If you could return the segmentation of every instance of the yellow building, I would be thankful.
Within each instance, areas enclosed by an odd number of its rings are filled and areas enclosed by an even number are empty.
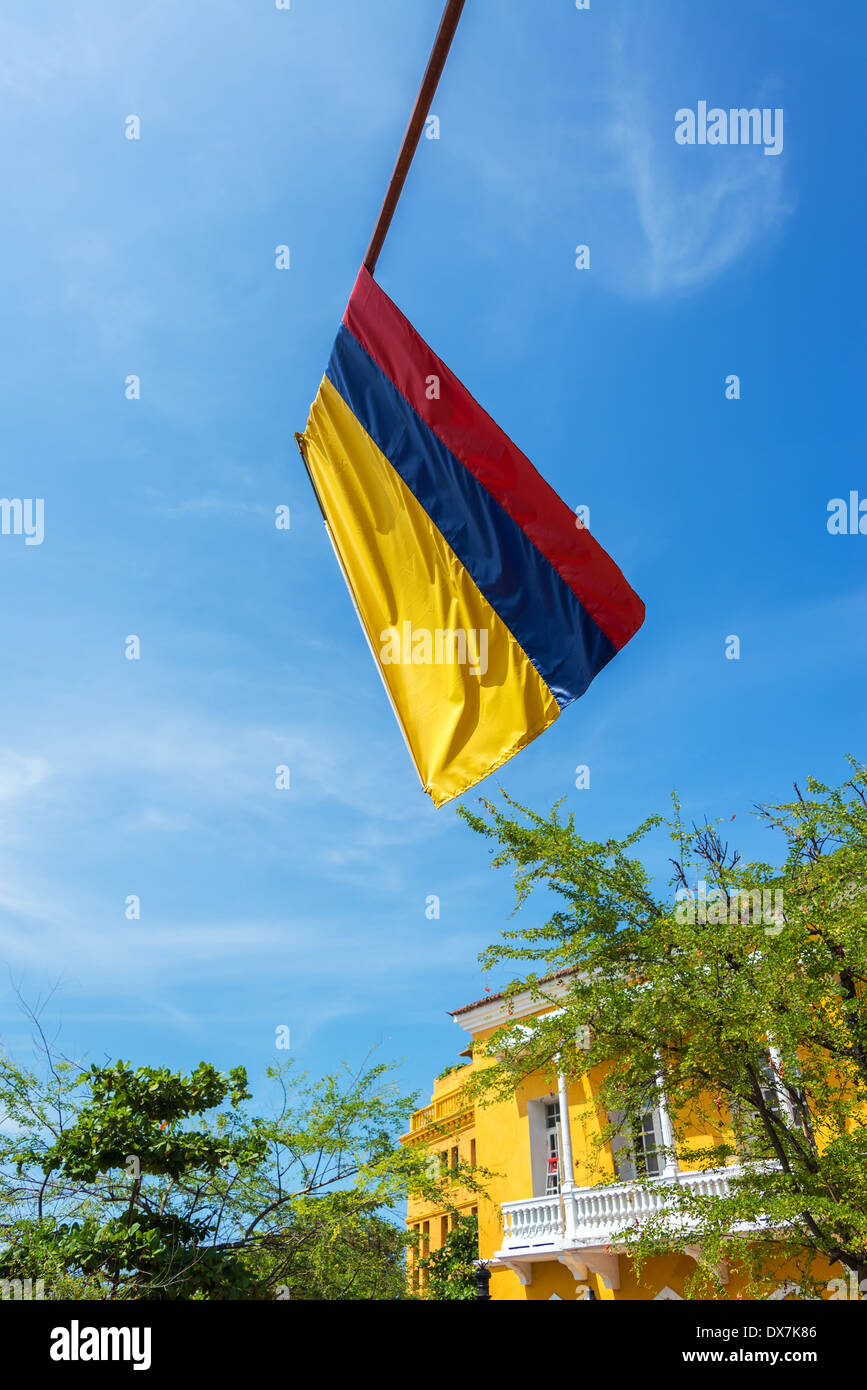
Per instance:
[[[465,1100],[460,1079],[466,1068],[457,1068],[435,1081],[431,1105],[412,1114],[410,1133],[403,1137],[402,1143],[429,1145],[441,1169],[454,1168],[460,1162],[473,1165],[482,1161],[477,1159],[474,1106]],[[427,1282],[426,1271],[417,1267],[418,1260],[444,1244],[448,1233],[459,1217],[455,1212],[410,1200],[407,1225],[417,1236],[417,1245],[408,1258],[412,1292],[424,1293]],[[480,1215],[478,1193],[458,1190],[452,1190],[452,1203],[462,1215]]]
[[[565,973],[546,982],[546,992],[555,1002],[544,1007],[527,993],[508,1000],[496,993],[454,1011],[451,1016],[470,1038],[461,1055],[470,1059],[465,1067],[453,1069],[436,1081],[430,1105],[414,1113],[404,1144],[427,1144],[443,1169],[460,1161],[478,1164],[496,1175],[486,1182],[484,1195],[459,1190],[454,1201],[461,1212],[479,1214],[479,1256],[491,1269],[490,1293],[493,1300],[678,1299],[701,1254],[700,1247],[645,1262],[640,1283],[622,1238],[643,1215],[662,1208],[672,1184],[687,1184],[706,1195],[725,1195],[732,1167],[707,1172],[689,1168],[689,1133],[674,1160],[663,1153],[675,1145],[664,1094],[627,1140],[595,1145],[608,1119],[596,1101],[602,1070],[568,1084],[561,1075],[555,1087],[539,1073],[529,1077],[509,1099],[477,1107],[465,1095],[465,1080],[482,1061],[473,1061],[473,1050],[498,1028],[556,1007],[556,997],[568,987]],[[412,1289],[424,1293],[424,1272],[416,1267],[418,1258],[442,1246],[455,1217],[429,1203],[411,1199],[406,1224],[418,1237],[417,1253],[408,1257]],[[781,1266],[776,1297],[798,1297],[791,1271]],[[737,1280],[724,1267],[720,1272],[728,1297],[738,1297]],[[718,1141],[722,1135],[694,1134],[695,1146]],[[828,1278],[845,1273],[839,1265],[828,1268]],[[635,1185],[637,1177],[654,1179],[649,1185]]]

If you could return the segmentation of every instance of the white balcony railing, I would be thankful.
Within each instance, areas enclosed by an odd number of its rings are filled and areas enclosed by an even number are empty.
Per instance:
[[[503,1206],[504,1228],[503,1248],[534,1248],[546,1246],[552,1248],[556,1247],[565,1231],[560,1196],[546,1196],[519,1202],[508,1203]]]
[[[650,1181],[646,1186],[630,1183],[576,1189],[570,1194],[542,1197],[504,1204],[502,1208],[504,1223],[502,1253],[528,1254],[573,1249],[605,1247],[621,1243],[627,1232],[632,1232],[649,1217],[664,1211],[671,1206],[672,1189],[687,1187],[697,1195],[723,1197],[729,1195],[729,1178],[739,1174],[740,1168],[732,1168],[702,1172],[683,1172]]]

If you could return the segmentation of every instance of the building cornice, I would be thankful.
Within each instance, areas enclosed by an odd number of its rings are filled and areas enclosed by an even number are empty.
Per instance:
[[[539,980],[539,989],[522,991],[508,999],[504,992],[452,1012],[450,1016],[463,1030],[472,1035],[500,1026],[505,1023],[537,1014],[557,1004],[568,991],[570,978],[575,973],[570,970],[544,980]],[[546,997],[540,998],[539,990],[543,990]]]

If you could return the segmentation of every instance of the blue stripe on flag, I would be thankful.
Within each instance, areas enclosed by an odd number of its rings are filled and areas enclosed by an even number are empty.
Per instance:
[[[362,426],[418,500],[481,591],[533,663],[562,709],[579,697],[617,651],[553,566],[492,496],[437,437],[344,324],[339,331],[326,374]]]

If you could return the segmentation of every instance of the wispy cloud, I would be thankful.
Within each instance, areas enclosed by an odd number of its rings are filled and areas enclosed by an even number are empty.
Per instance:
[[[0,749],[0,802],[15,801],[45,780],[51,769],[42,757],[23,755],[8,749]]]
[[[20,730],[20,748],[0,751],[0,869],[10,910],[26,909],[28,879],[23,874],[23,861],[38,863],[48,834],[58,847],[51,857],[65,874],[79,876],[93,858],[101,861],[101,827],[109,814],[112,837],[123,857],[146,858],[183,836],[186,853],[243,852],[247,861],[264,866],[278,863],[305,877],[320,872],[349,886],[393,890],[406,878],[408,849],[438,840],[453,825],[450,817],[437,817],[416,783],[398,735],[381,709],[336,694],[334,715],[320,723],[306,714],[268,725],[207,711],[188,693],[186,703],[127,699],[121,721],[104,708],[75,705],[70,691],[65,723]],[[289,768],[288,788],[277,787],[278,769]],[[352,703],[354,723],[339,712]],[[366,756],[357,756],[361,731]],[[53,768],[63,768],[63,777],[50,775]]]
[[[786,188],[784,159],[762,157],[762,150],[752,147],[684,148],[674,142],[674,113],[680,103],[669,100],[670,81],[664,85],[652,78],[646,60],[635,59],[622,35],[614,46],[611,117],[605,133],[616,162],[614,180],[628,196],[634,213],[635,254],[619,258],[620,288],[635,295],[654,296],[697,288],[721,275],[743,255],[775,238],[794,206],[793,194]]]

